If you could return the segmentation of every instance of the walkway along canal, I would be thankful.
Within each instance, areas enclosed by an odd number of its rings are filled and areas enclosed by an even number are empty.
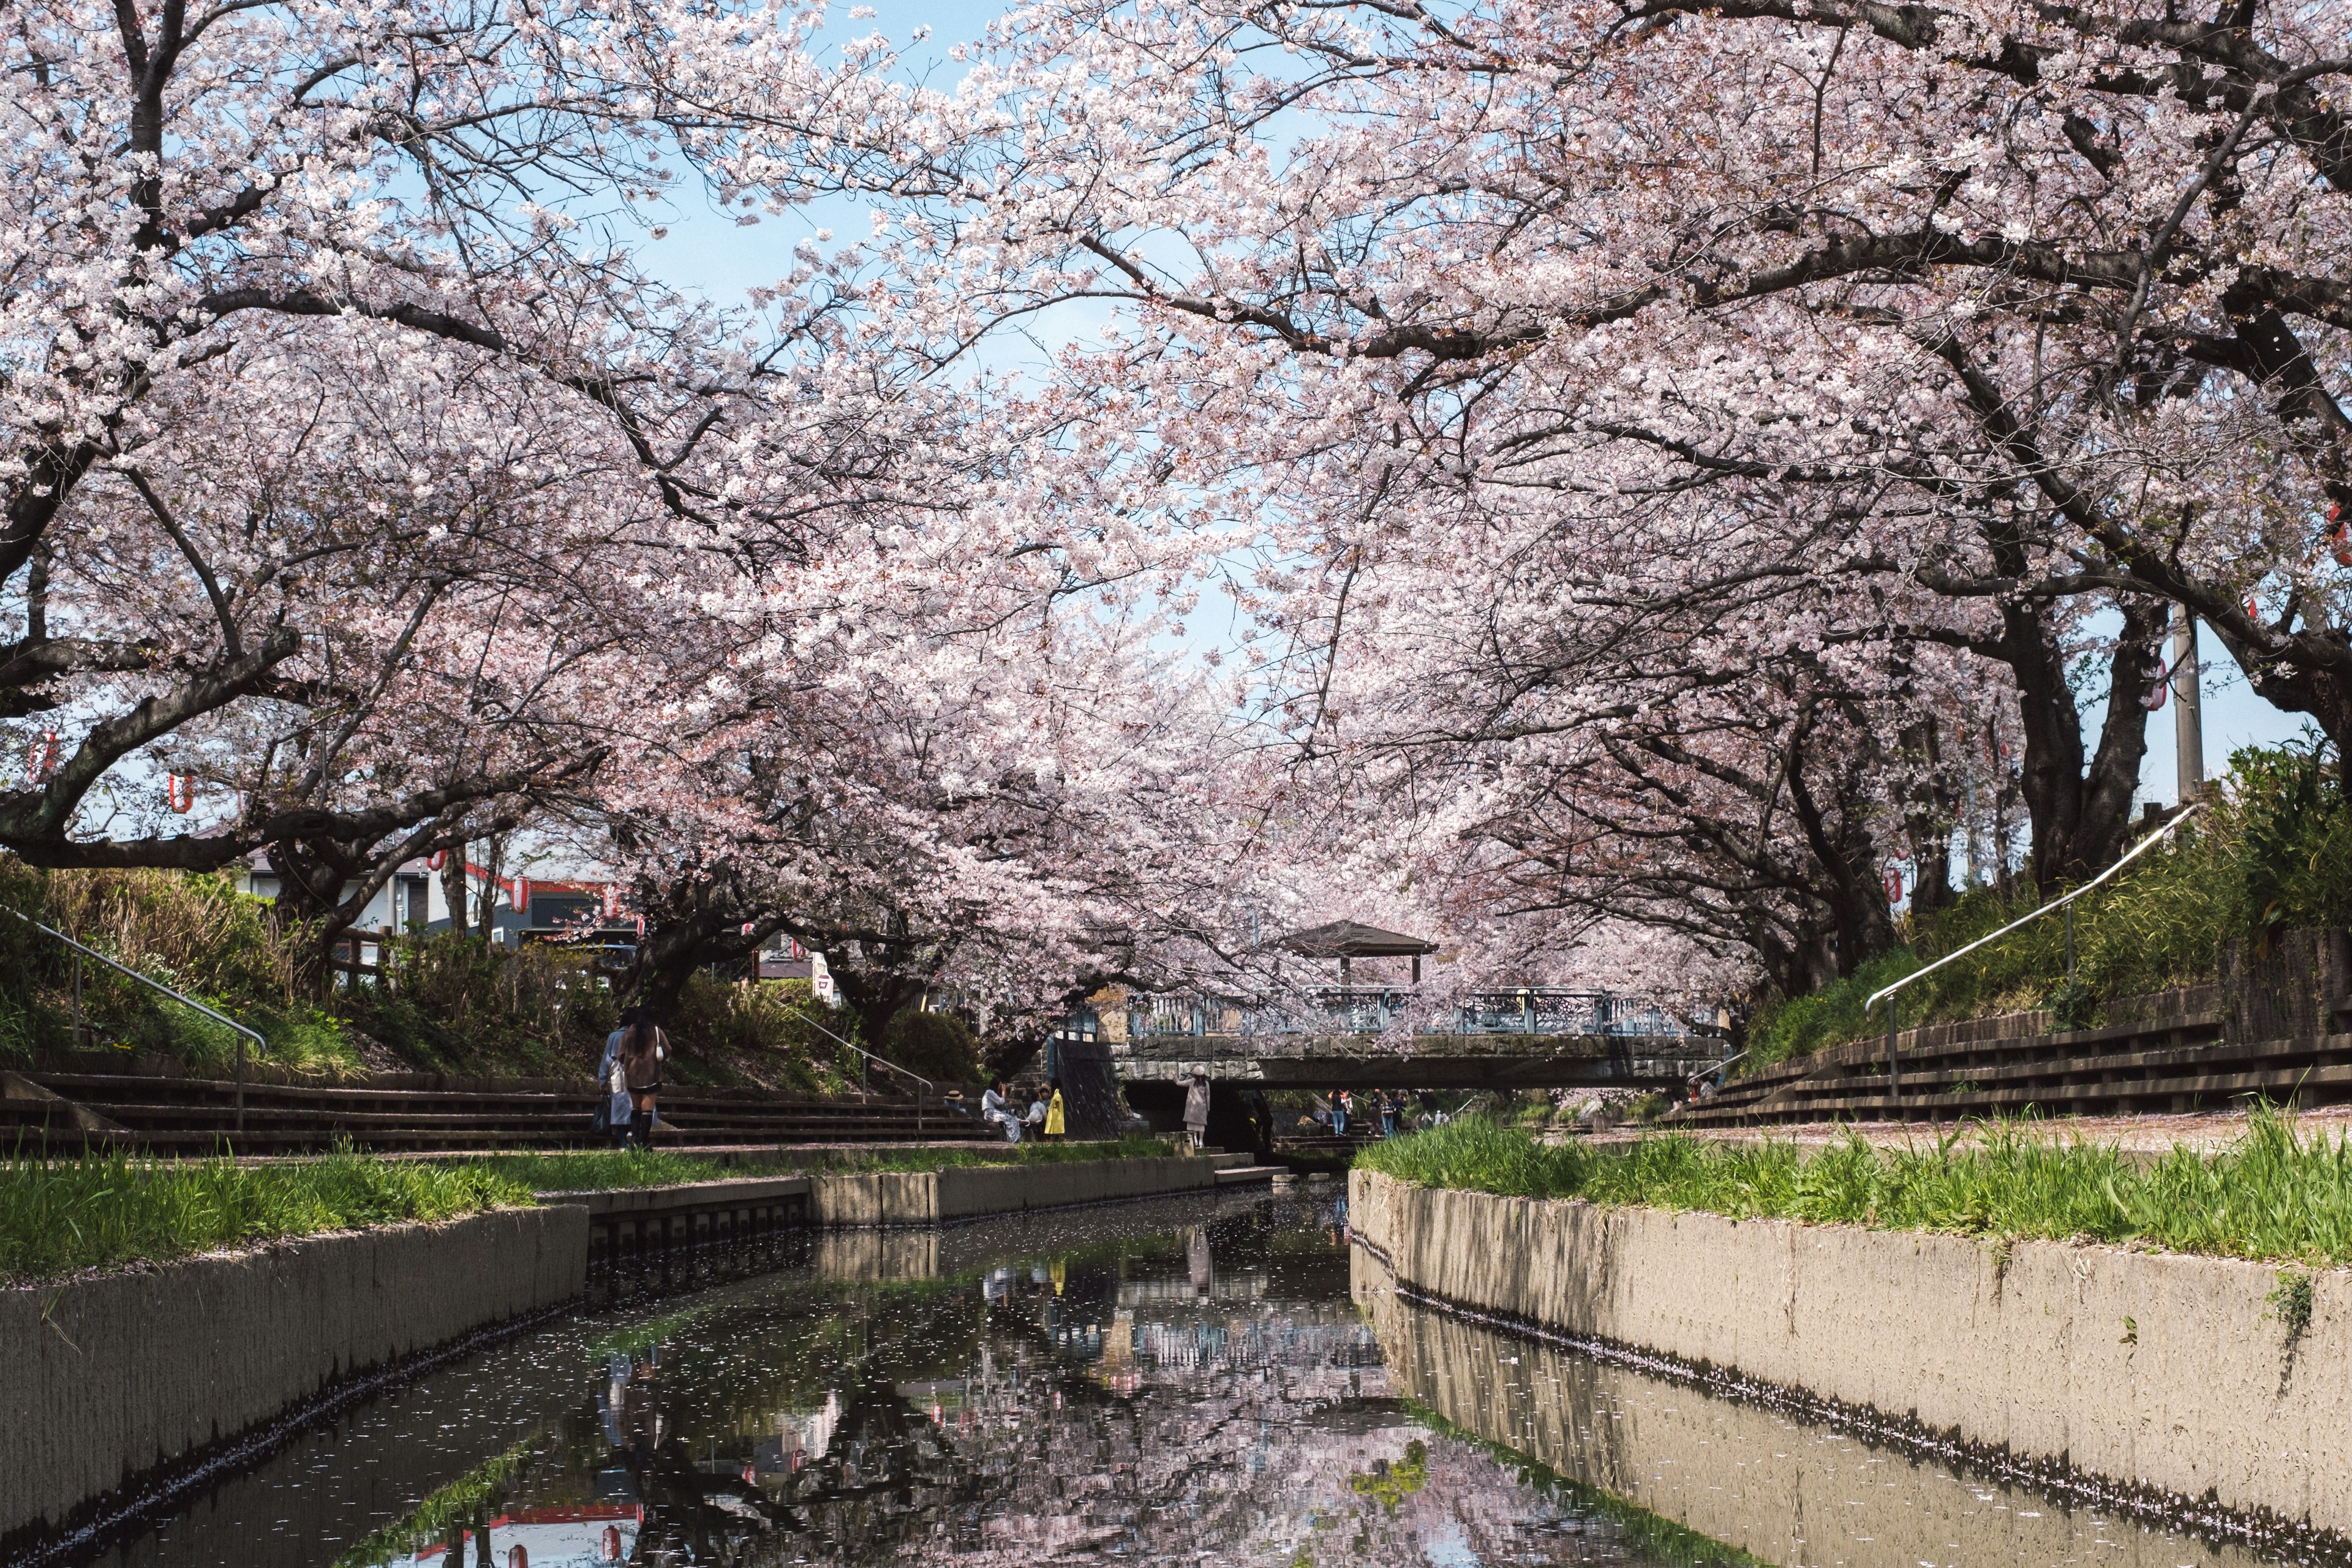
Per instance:
[[[932,1230],[786,1231],[758,1238],[732,1280],[724,1247],[649,1258],[653,1279],[605,1275],[586,1305],[346,1409],[142,1533],[76,1560],[163,1568],[526,1568],[618,1562],[667,1564],[1171,1563],[1308,1564],[1626,1563],[1660,1568],[1939,1568],[1974,1563],[2244,1565],[2309,1559],[2100,1511],[1776,1412],[1427,1310],[1387,1289],[1379,1261],[1346,1240],[1347,1205],[1334,1184],[1266,1194],[1232,1193],[1011,1216]]]

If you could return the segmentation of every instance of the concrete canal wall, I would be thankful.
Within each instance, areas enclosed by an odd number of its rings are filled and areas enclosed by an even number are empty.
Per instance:
[[[79,1509],[132,1480],[279,1416],[337,1384],[493,1325],[563,1303],[582,1291],[588,1250],[587,1209],[569,1205],[496,1212],[441,1225],[401,1225],[79,1281],[0,1289],[0,1541],[21,1530],[62,1526]]]
[[[1846,1564],[2098,1563],[2107,1568],[2252,1568],[2279,1559],[2243,1541],[2196,1539],[2162,1521],[2127,1521],[2098,1500],[2064,1496],[1916,1457],[1755,1401],[1712,1397],[1683,1384],[1406,1302],[1390,1288],[1386,1268],[1360,1247],[1351,1265],[1355,1298],[1378,1334],[1389,1387],[1475,1436],[1518,1451],[1559,1474],[1783,1568]]]
[[[2352,1536],[2352,1270],[2309,1275],[2307,1316],[2274,1266],[2032,1241],[2000,1250],[1963,1238],[1423,1190],[1362,1170],[1350,1175],[1350,1226],[1390,1261],[1399,1284],[1449,1303],[1871,1409],[1974,1446]]]
[[[371,1372],[580,1296],[593,1246],[609,1255],[625,1240],[645,1247],[745,1235],[799,1221],[831,1226],[924,1226],[976,1216],[1214,1190],[1219,1168],[1247,1163],[1244,1156],[1087,1161],[1040,1165],[955,1167],[934,1173],[746,1178],[660,1188],[542,1194],[542,1207],[494,1213],[437,1226],[402,1225],[69,1282],[0,1289],[0,1542],[49,1536],[100,1507],[112,1508],[165,1477],[184,1477],[218,1450]],[[855,1270],[926,1278],[938,1268],[938,1241],[917,1237],[886,1258],[841,1260]]]
[[[935,1172],[826,1175],[814,1178],[810,1217],[826,1226],[925,1226],[989,1215],[1211,1190],[1215,1186],[1217,1170],[1244,1157],[1198,1158],[1172,1156],[1020,1165],[953,1167]]]

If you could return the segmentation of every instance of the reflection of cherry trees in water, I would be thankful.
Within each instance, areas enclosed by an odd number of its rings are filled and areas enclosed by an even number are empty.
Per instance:
[[[1001,1263],[957,1282],[793,1289],[745,1297],[682,1322],[670,1337],[615,1353],[598,1385],[593,1411],[567,1424],[562,1469],[542,1465],[521,1488],[628,1496],[646,1508],[635,1561],[770,1563],[1171,1561],[1369,1563],[1581,1561],[1619,1555],[1491,1458],[1415,1427],[1388,1385],[1377,1341],[1347,1298],[1347,1263],[1322,1216],[1269,1204],[1171,1234],[1130,1238],[1075,1254]]]

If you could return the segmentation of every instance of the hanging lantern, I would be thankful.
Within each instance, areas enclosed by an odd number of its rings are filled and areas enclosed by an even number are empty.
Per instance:
[[[191,811],[195,798],[194,782],[191,776],[176,773],[167,774],[166,801],[168,806],[173,812],[184,815]]]
[[[1904,866],[1899,862],[1889,862],[1885,868],[1883,876],[1883,887],[1890,907],[1900,903],[1904,896],[1905,889]]]
[[[618,885],[607,883],[604,889],[602,908],[604,918],[609,921],[617,918],[620,913],[621,896]]]
[[[426,865],[429,870],[436,873],[444,869],[447,862],[447,850],[438,850],[427,857]]]
[[[57,769],[61,755],[57,731],[46,731],[30,746],[28,763],[32,783],[38,784],[46,782]]]
[[[2341,503],[2331,505],[2324,534],[2335,560],[2339,565],[2352,567],[2352,534],[2348,534]]]

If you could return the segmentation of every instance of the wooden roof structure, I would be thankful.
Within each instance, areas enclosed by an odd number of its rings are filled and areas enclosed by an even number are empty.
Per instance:
[[[1265,944],[1268,947],[1309,957],[1344,959],[1406,956],[1416,957],[1437,952],[1437,944],[1416,937],[1343,920],[1281,936]]]

